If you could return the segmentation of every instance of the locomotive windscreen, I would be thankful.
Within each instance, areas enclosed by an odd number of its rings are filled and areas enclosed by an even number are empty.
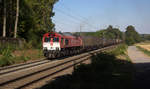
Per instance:
[[[44,42],[50,42],[50,40],[51,38],[49,37],[45,37]]]
[[[44,43],[45,42],[50,42],[53,38],[53,42],[59,42],[59,38],[53,37],[45,37]]]

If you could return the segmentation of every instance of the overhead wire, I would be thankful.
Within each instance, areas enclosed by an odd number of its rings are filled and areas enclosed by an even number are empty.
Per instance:
[[[56,20],[52,20],[55,22],[63,25],[72,25],[69,23],[67,23]]]
[[[66,20],[67,21],[69,21],[67,23],[70,23],[68,24],[72,23],[76,24],[80,24],[78,20],[73,19],[72,17],[69,17],[65,14],[63,14],[59,12],[56,14],[60,13],[60,14],[65,16],[66,17],[62,18],[57,17],[57,20],[64,21],[65,21],[66,24]],[[55,20],[56,20],[56,19],[55,18]]]
[[[57,8],[55,8],[56,11],[62,14],[67,16],[73,20],[74,23],[75,21],[75,23],[80,21],[81,22],[88,26],[89,27],[93,29],[99,30],[98,29],[98,28],[94,26],[91,24],[90,24],[84,20],[88,20],[88,19],[80,15],[74,15],[69,13]],[[69,8],[64,5],[61,6],[64,6],[66,9],[71,10]],[[92,30],[91,30],[89,31],[94,31]],[[78,22],[77,24],[79,24]],[[57,22],[58,22],[58,21],[57,20]],[[81,23],[80,24],[81,26]]]
[[[78,17],[79,18],[83,20],[89,20],[87,18],[80,15],[76,13],[73,14],[76,14]],[[62,6],[69,11],[72,11],[69,7],[62,3],[61,2],[61,6]],[[84,21],[84,23],[85,23],[96,29],[98,29],[98,28],[89,23]],[[75,12],[75,11],[74,10],[74,12]],[[73,15],[73,17],[74,17],[74,16]]]
[[[56,20],[53,20],[54,23],[59,23],[59,24],[57,24],[57,26],[62,32],[64,28],[62,28],[62,26],[59,25],[67,25],[67,26],[70,26],[71,24],[68,23],[64,23]],[[73,25],[73,24],[72,25]]]
[[[90,24],[84,21],[84,23],[83,20],[80,19],[74,16],[63,11],[59,9],[54,9],[57,11],[61,13],[66,15],[71,18],[75,20],[73,21],[78,21],[79,23],[79,21],[86,24],[89,25],[90,29],[91,28],[97,29],[97,28]],[[91,29],[91,31],[92,31],[92,30]]]

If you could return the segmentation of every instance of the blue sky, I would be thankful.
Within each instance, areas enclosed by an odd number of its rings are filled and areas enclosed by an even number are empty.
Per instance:
[[[56,31],[69,32],[73,32],[80,31],[80,29],[81,27],[81,31],[85,32],[86,31],[96,31],[108,27],[108,25],[112,25],[117,28],[120,28],[121,31],[125,31],[125,28],[129,25],[133,25],[139,33],[150,33],[150,0],[58,0],[60,1],[56,3],[54,7],[55,16],[53,17],[53,21],[56,25]]]

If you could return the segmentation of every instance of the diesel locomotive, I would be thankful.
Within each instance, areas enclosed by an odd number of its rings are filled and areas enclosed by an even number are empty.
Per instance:
[[[106,39],[94,36],[79,36],[70,34],[62,33],[52,32],[50,32],[43,35],[43,50],[44,56],[50,59],[52,58],[56,58],[64,56],[72,55],[77,54],[81,52],[89,51],[101,48],[107,46],[117,44],[121,42],[121,40],[111,39]]]

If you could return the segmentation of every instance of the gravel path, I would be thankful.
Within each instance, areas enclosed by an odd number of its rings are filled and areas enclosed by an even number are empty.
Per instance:
[[[150,89],[150,57],[146,55],[142,52],[138,50],[135,46],[130,46],[128,49],[128,54],[130,58],[134,64],[136,70],[134,80],[134,89]]]

